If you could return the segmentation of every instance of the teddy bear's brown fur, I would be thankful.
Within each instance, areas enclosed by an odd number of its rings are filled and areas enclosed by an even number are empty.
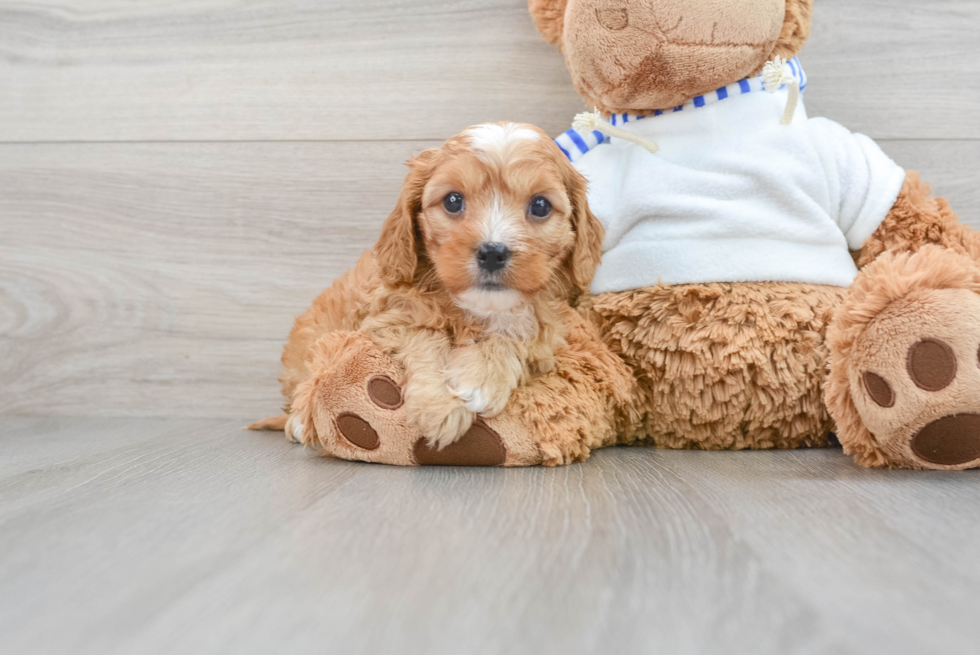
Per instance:
[[[910,171],[891,213],[853,256],[861,272],[850,289],[799,283],[725,283],[661,286],[602,294],[583,300],[582,307],[599,326],[608,344],[633,370],[639,387],[632,404],[623,411],[618,425],[622,441],[648,440],[661,447],[714,449],[783,448],[825,445],[832,430],[860,464],[867,466],[950,469],[980,465],[980,372],[977,349],[980,344],[980,243],[975,233],[960,223],[943,199],[930,197],[928,186]],[[773,56],[794,57],[809,36],[813,0],[781,0],[732,0],[725,11],[700,0],[667,0],[643,4],[609,0],[529,0],[530,11],[545,39],[559,47],[585,104],[609,112],[647,113],[681,104],[691,98],[756,73]]]

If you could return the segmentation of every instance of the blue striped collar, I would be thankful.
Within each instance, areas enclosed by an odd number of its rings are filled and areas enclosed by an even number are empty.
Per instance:
[[[720,88],[713,92],[695,97],[684,104],[665,110],[656,110],[652,114],[640,115],[625,113],[612,113],[607,122],[614,126],[621,125],[657,116],[700,108],[731,97],[765,90],[765,83],[761,74]],[[573,129],[570,129],[555,139],[556,143],[570,161],[574,161],[596,146],[609,140],[608,136],[596,130],[588,133],[581,133]],[[807,77],[798,59],[795,57],[787,61],[789,68],[800,84],[800,92],[806,91]]]

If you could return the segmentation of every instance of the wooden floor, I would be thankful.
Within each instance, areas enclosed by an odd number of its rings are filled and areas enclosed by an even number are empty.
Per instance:
[[[119,419],[7,418],[0,423],[4,454],[0,466],[0,648],[3,653],[628,653],[976,653],[980,627],[976,618],[980,588],[980,473],[872,472],[858,468],[837,450],[733,453],[677,452],[628,447],[598,452],[588,463],[557,469],[407,469],[320,459],[274,435],[242,432],[239,422],[185,419]]]
[[[558,135],[582,108],[559,53],[537,36],[523,0],[143,0],[0,0],[0,653],[534,653],[977,653],[980,633],[980,473],[935,474],[860,470],[838,451],[711,453],[618,449],[597,453],[588,463],[555,470],[400,469],[322,460],[273,436],[244,433],[241,425],[278,410],[277,359],[293,317],[373,243],[397,196],[407,158],[476,122],[507,119],[530,122]],[[872,136],[900,165],[919,171],[970,225],[980,227],[980,4],[970,0],[816,0],[813,37],[800,57],[808,72],[807,110]]]

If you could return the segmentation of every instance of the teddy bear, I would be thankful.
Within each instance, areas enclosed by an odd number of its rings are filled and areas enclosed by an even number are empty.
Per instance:
[[[503,413],[476,419],[471,430],[444,449],[433,448],[405,415],[402,384],[407,371],[357,329],[312,336],[306,381],[282,380],[289,412],[301,407],[307,424],[316,422],[317,439],[300,438],[332,457],[394,464],[555,465],[585,460],[593,449],[618,444],[717,450],[823,447],[837,442],[863,467],[962,470],[980,465],[980,246],[976,235],[913,173],[892,162],[873,141],[825,118],[808,118],[802,96],[808,81],[797,56],[810,34],[812,0],[661,0],[644,3],[621,0],[529,0],[530,13],[544,38],[559,48],[587,109],[555,143],[588,182],[588,204],[605,229],[602,256],[588,292],[574,300],[577,317],[554,369],[514,391]],[[291,430],[282,417],[256,426]]]
[[[589,183],[589,204],[606,229],[602,260],[580,309],[599,329],[606,343],[634,372],[635,391],[616,419],[619,442],[644,442],[666,448],[721,449],[820,447],[837,440],[858,464],[871,468],[962,469],[980,466],[980,241],[916,174],[897,166],[869,139],[824,118],[808,118],[802,96],[808,81],[797,56],[811,32],[812,0],[656,0],[529,0],[529,9],[540,33],[561,51],[577,91],[596,113],[583,115],[556,141]]]

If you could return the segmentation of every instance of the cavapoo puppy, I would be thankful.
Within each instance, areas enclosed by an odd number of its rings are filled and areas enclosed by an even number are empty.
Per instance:
[[[588,209],[584,178],[574,169],[551,139],[538,128],[525,124],[497,123],[476,125],[412,159],[397,206],[385,222],[373,251],[366,252],[354,267],[321,294],[295,324],[283,354],[282,390],[287,400],[287,415],[261,422],[254,427],[285,429],[288,436],[309,445],[326,446],[324,435],[318,435],[317,401],[330,395],[331,386],[317,372],[344,353],[340,347],[325,356],[322,344],[338,333],[359,333],[397,365],[402,374],[397,382],[384,377],[392,402],[374,402],[383,407],[402,407],[406,422],[418,430],[432,451],[440,451],[468,432],[476,421],[500,414],[516,389],[556,368],[556,353],[567,347],[570,327],[590,336],[592,331],[569,303],[587,290],[601,255],[603,228]],[[376,431],[358,416],[353,427],[369,437],[347,436],[367,450],[376,446]],[[590,355],[596,375],[622,366],[613,355]],[[576,412],[573,408],[554,409],[554,422]],[[574,458],[584,458],[589,450],[576,445]],[[582,428],[568,438],[583,441]],[[603,423],[605,440],[614,430]],[[347,414],[332,417],[334,423]]]

